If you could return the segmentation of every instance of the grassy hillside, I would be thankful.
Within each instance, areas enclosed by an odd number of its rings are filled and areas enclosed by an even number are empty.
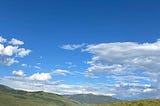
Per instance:
[[[111,104],[101,104],[95,105],[97,104],[93,105],[87,105],[90,106],[160,106],[160,100],[142,100],[138,101],[126,102],[117,103]]]
[[[0,106],[82,106],[77,102],[73,101],[56,94],[48,93],[40,91],[41,92],[29,92],[17,90],[12,89],[8,87],[1,85],[0,86]]]
[[[81,103],[86,104],[102,104],[111,103],[120,102],[121,100],[114,98],[110,96],[97,95],[91,94],[78,94],[76,95],[66,95],[67,98],[68,96],[68,98],[73,100],[78,101]]]

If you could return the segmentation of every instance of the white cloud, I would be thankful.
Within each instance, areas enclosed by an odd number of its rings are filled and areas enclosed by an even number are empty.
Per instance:
[[[8,66],[10,66],[15,63],[19,63],[19,61],[17,60],[14,59],[16,58],[2,58],[0,61],[1,64]]]
[[[81,48],[86,45],[83,43],[81,44],[74,44],[70,45],[72,44],[62,45],[61,47],[62,49],[69,50],[74,50],[80,48]]]
[[[127,68],[119,64],[107,65],[98,64],[94,64],[94,65],[91,66],[93,67],[89,67],[88,70],[89,72],[93,72],[104,73],[111,72],[109,71],[116,72],[121,72],[125,70]]]
[[[20,48],[16,51],[18,51],[17,54],[17,56],[22,57],[26,56],[32,51],[28,49],[27,50],[23,48]]]
[[[155,41],[157,42],[149,43],[142,43],[142,44],[134,42],[123,42],[107,43],[103,43],[91,45],[88,45],[84,51],[92,54],[93,55],[90,61],[87,62],[90,66],[87,68],[88,76],[90,73],[97,76],[98,74],[96,73],[103,73],[107,76],[105,80],[110,82],[107,83],[115,83],[115,85],[113,84],[107,88],[105,88],[109,90],[107,91],[115,94],[119,97],[121,97],[125,99],[130,99],[130,98],[134,99],[141,98],[153,98],[157,97],[160,98],[158,95],[159,95],[158,90],[159,90],[160,80],[159,75],[160,77],[160,71],[159,73],[160,65],[159,61],[160,59],[160,40]],[[150,86],[145,86],[145,84],[149,84],[154,84]]]
[[[1,36],[0,37],[0,43],[8,42],[7,41],[7,40]]]
[[[4,45],[0,44],[0,56],[4,55],[3,54],[4,49]]]
[[[26,64],[21,64],[21,66],[25,67],[29,66]]]
[[[115,96],[115,94],[113,93],[109,93],[104,95],[108,96]]]
[[[149,82],[153,82],[150,77],[146,76],[145,77],[140,75],[135,74],[137,75],[130,75],[126,74],[128,75],[109,75],[105,77],[108,79],[110,79],[115,81],[116,82],[121,82],[119,83],[123,82],[121,83],[128,82],[137,82],[137,83],[141,81]]]
[[[155,89],[147,88],[142,91],[144,92],[151,92]]]
[[[16,60],[17,57],[21,57],[22,58],[28,55],[30,55],[28,54],[32,51],[31,50],[23,48],[21,48],[17,45],[21,45],[25,43],[22,43],[22,41],[17,40],[14,38],[9,42],[5,39],[1,37],[0,38],[0,60],[1,58],[0,62],[1,64],[9,66],[15,63],[18,63],[18,60]],[[8,45],[8,43],[12,44],[14,45]],[[5,42],[6,42],[6,44],[2,44]]]
[[[125,42],[107,43],[103,43],[95,45],[88,45],[86,49],[84,50],[86,51],[93,54],[94,55],[91,61],[87,63],[91,65],[92,66],[88,68],[88,71],[97,71],[101,72],[118,71],[128,71],[132,70],[141,69],[154,72],[159,71],[160,67],[160,62],[159,64],[160,56],[160,40],[156,41],[158,42],[150,43],[146,43],[140,44],[133,42]]]
[[[36,73],[29,77],[30,80],[46,81],[52,78],[51,74],[49,73]]]
[[[86,76],[84,77],[93,78],[100,78],[92,73],[88,72],[84,74]]]
[[[17,50],[18,47],[12,46],[8,46],[6,47],[5,47],[3,51],[3,55],[11,56],[18,51]]]
[[[13,37],[9,43],[15,45],[23,45],[24,43],[24,42],[14,38]]]
[[[21,64],[22,67],[28,68],[32,68],[32,66],[28,64]]]
[[[67,70],[57,69],[54,71],[53,70],[53,74],[59,75],[63,75],[64,76],[68,74],[71,74],[71,72]]]
[[[11,56],[15,55],[19,57],[23,57],[27,55],[32,51],[28,49],[27,50],[23,48],[19,48],[18,46],[13,46],[9,45],[5,47],[3,46],[5,45],[0,44],[0,56]]]
[[[35,69],[42,69],[38,66],[34,66]]]
[[[71,62],[65,62],[65,64],[69,67],[67,68],[72,68],[77,66]]]
[[[5,48],[3,44],[0,44],[0,56],[11,56],[18,51],[17,50],[18,47],[12,46],[6,46]]]
[[[25,76],[24,72],[21,70],[17,70],[19,71],[14,70],[13,72],[12,70],[12,74],[15,76],[21,76],[19,77]]]

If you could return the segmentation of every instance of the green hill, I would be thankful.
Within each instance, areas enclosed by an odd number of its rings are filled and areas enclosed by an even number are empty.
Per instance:
[[[80,103],[74,101],[59,95],[51,93],[47,93],[42,91],[36,92],[28,92],[20,90],[15,90],[6,86],[2,85],[0,85],[0,106],[81,106]]]
[[[108,104],[102,104],[88,105],[89,106],[160,106],[160,98],[159,100],[157,99],[153,100],[141,100],[137,101],[125,102],[118,103]]]
[[[111,103],[120,102],[121,100],[114,98],[110,96],[97,95],[91,94],[77,94],[75,95],[68,95],[64,96],[66,97],[73,100],[77,101],[84,104],[102,104]]]

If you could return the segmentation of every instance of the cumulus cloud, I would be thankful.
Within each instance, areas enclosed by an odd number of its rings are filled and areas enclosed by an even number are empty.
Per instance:
[[[24,43],[24,42],[14,38],[12,38],[11,41],[9,41],[10,44],[15,45],[23,45]]]
[[[54,71],[53,70],[53,74],[59,75],[63,75],[64,76],[68,74],[71,74],[71,72],[67,70],[57,69]]]
[[[13,72],[12,70],[12,74],[15,76],[21,76],[19,77],[25,76],[24,72],[21,70],[17,70],[19,71],[14,70]]]
[[[8,42],[7,41],[7,40],[1,36],[0,37],[0,43]]]
[[[32,51],[28,49],[27,50],[23,48],[19,48],[17,51],[17,56],[22,57],[26,56]]]
[[[74,50],[80,48],[81,48],[86,45],[83,43],[81,44],[71,44],[73,45],[70,44],[62,45],[61,48],[67,50]]]
[[[9,46],[4,47],[4,45],[0,44],[0,55],[3,56],[11,56],[17,52],[18,47],[12,46],[9,45]]]
[[[19,61],[14,58],[20,57],[22,58],[28,55],[30,55],[28,54],[32,51],[31,50],[23,48],[21,48],[18,46],[24,44],[23,42],[14,38],[9,42],[7,42],[7,40],[1,37],[0,38],[0,60],[1,58],[0,62],[1,64],[9,66],[15,63],[19,63],[17,62]],[[3,43],[5,42],[6,44]],[[11,44],[13,45],[8,45]]]
[[[29,77],[30,80],[46,81],[52,78],[51,74],[49,73],[36,73]]]
[[[0,61],[1,64],[3,65],[10,66],[15,63],[19,63],[19,61],[14,58],[2,58]]]

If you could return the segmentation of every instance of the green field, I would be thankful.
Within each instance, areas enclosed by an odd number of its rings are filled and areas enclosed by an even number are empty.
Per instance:
[[[103,104],[89,105],[86,106],[160,106],[160,100],[156,99],[158,100],[142,100],[138,101],[124,102],[117,103],[109,104]]]

